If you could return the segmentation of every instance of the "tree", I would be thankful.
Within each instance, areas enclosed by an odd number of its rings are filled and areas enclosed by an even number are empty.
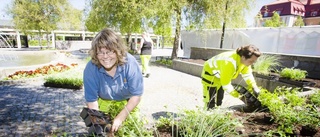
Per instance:
[[[79,30],[84,29],[83,26],[85,24],[82,24],[82,11],[74,8],[68,3],[68,4],[64,5],[66,6],[61,8],[63,9],[61,9],[64,14],[61,15],[61,18],[58,23],[58,29],[65,30]]]
[[[190,0],[188,1],[191,2],[190,7],[186,11],[187,19],[189,23],[192,27],[187,27],[187,28],[206,29],[218,28],[222,28],[222,33],[220,45],[220,48],[222,48],[225,30],[225,28],[237,28],[246,27],[246,23],[244,19],[244,14],[248,11],[250,10],[251,6],[254,2],[254,0],[204,0],[192,2],[194,1]]]
[[[226,25],[226,22],[228,22],[227,27],[236,28],[245,27],[244,14],[246,9],[249,10],[251,5],[254,0],[227,0],[229,1],[221,0],[202,0],[198,1],[188,0],[158,0],[158,4],[154,4],[156,5],[155,9],[157,17],[161,19],[155,21],[156,23],[168,25],[169,23],[162,23],[163,20],[170,21],[175,31],[175,35],[172,54],[171,59],[177,58],[177,50],[179,46],[179,40],[182,27],[189,29],[197,29],[199,30],[204,29],[217,28],[221,28],[223,23]],[[153,30],[155,27],[160,28],[160,26],[154,25]],[[183,19],[183,15],[185,15],[185,20],[181,20]],[[225,8],[227,6],[230,8]],[[162,28],[167,28],[166,26]]]
[[[47,35],[47,39],[48,37],[48,33],[53,30],[57,29],[57,23],[60,19],[62,14],[61,9],[68,2],[65,0],[53,0],[55,1],[49,0],[14,0],[10,9],[9,8],[9,12],[13,17],[13,21],[15,25],[15,28],[20,30],[24,33],[27,34],[34,33],[30,30],[37,30],[39,34],[40,37],[41,36],[44,31]],[[41,39],[39,36],[39,41],[41,47]]]
[[[100,30],[106,27],[113,28],[119,31],[123,34],[127,34],[128,36],[128,40],[127,42],[129,47],[131,44],[131,34],[134,32],[141,32],[142,30],[142,20],[144,16],[146,6],[145,5],[147,0],[130,0],[132,1],[124,0],[107,0],[109,1],[101,0],[92,0],[90,4],[91,8],[91,10],[85,23],[86,26],[89,31],[93,31],[95,32]]]
[[[122,0],[105,1],[99,0],[91,1],[91,10],[85,24],[89,31],[96,31],[106,27],[112,27],[116,29],[120,29],[120,32],[129,34],[132,32],[139,32],[144,29],[148,28],[152,28],[155,34],[162,35],[171,36],[172,28],[175,28],[175,34],[171,59],[177,58],[177,52],[179,45],[180,34],[182,27],[192,28],[192,29],[215,28],[222,28],[222,23],[226,23],[226,27],[236,28],[245,26],[244,15],[245,9],[249,9],[252,1],[255,0],[228,0],[227,2],[224,0],[202,0],[198,1],[188,0],[139,0],[141,1],[130,0],[132,1]],[[183,23],[183,15],[186,15],[186,21]],[[187,23],[187,27],[182,25]],[[227,5],[229,8],[225,8]]]
[[[273,12],[273,15],[270,20],[267,20],[264,25],[266,27],[279,27],[284,26],[284,23],[282,22],[280,17],[278,13],[277,12]]]
[[[254,19],[255,19],[255,25],[256,27],[260,27],[261,26],[261,22],[263,19],[263,17],[260,11],[259,11],[257,15],[256,15]]]
[[[300,26],[305,26],[304,22],[301,16],[298,16],[293,26],[297,26],[302,27]]]
[[[152,28],[154,34],[162,36],[162,45],[164,46],[165,42],[164,44],[165,38],[167,41],[171,41],[172,39],[172,32],[173,28],[175,28],[174,22],[176,19],[175,17],[172,9],[173,7],[172,2],[174,1],[166,0],[155,0],[155,1],[148,5],[149,9],[145,17],[146,19],[146,23],[148,27],[148,28]]]
[[[174,37],[173,48],[171,56],[171,60],[177,58],[179,45],[180,36],[182,24],[182,12],[183,8],[187,6],[188,2],[185,0],[158,0],[160,1],[156,1],[156,3],[153,8],[154,10],[153,14],[151,14],[151,19],[153,23],[151,27],[155,30],[156,34],[164,36],[171,37],[172,35],[172,29],[170,28],[174,28]]]

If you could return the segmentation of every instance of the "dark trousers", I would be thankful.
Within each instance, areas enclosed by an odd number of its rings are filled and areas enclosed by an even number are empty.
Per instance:
[[[208,85],[207,89],[209,92],[210,99],[207,105],[208,110],[209,109],[213,109],[217,104],[217,106],[221,106],[224,96],[224,91],[222,87],[221,86],[217,92],[217,88],[215,87],[209,87]]]

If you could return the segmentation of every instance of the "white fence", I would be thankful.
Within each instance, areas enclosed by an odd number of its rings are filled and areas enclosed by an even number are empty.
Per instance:
[[[235,49],[241,46],[249,44],[253,44],[257,46],[262,52],[266,52],[290,54],[296,54],[310,56],[320,56],[320,26],[308,26],[304,27],[296,27],[274,28],[261,28],[239,29],[226,29],[225,34],[224,40],[222,48],[227,49]],[[222,30],[214,30],[192,31],[187,31],[183,30],[181,33],[181,40],[185,57],[190,57],[191,47],[201,47],[220,48],[220,42]]]

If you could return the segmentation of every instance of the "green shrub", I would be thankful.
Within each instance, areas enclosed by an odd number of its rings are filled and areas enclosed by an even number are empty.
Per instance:
[[[28,43],[29,46],[40,46],[39,41],[40,40],[29,40]],[[47,46],[48,42],[48,41],[46,40],[41,40],[41,45],[43,46]],[[50,44],[51,44],[51,41],[49,41]]]
[[[267,75],[268,74],[273,70],[276,71],[276,67],[279,66],[280,66],[280,61],[279,63],[278,59],[279,61],[278,56],[274,55],[264,55],[260,56],[257,60],[258,61],[253,64],[253,71],[258,73],[261,74]]]
[[[170,67],[172,66],[172,60],[170,59],[159,59],[161,60],[156,60],[156,64],[157,63]]]
[[[307,71],[298,69],[290,68],[286,68],[282,69],[280,73],[280,77],[287,78],[292,80],[296,80],[298,81],[303,79],[306,78],[307,74]]]
[[[317,110],[311,109],[312,105],[307,103],[307,98],[298,96],[300,89],[298,88],[278,87],[274,92],[274,93],[269,92],[265,90],[261,90],[260,94],[258,98],[263,106],[269,107],[268,108],[274,120],[278,124],[278,130],[277,132],[282,134],[289,133],[293,133],[293,132],[298,125],[308,126],[313,128],[317,128],[320,124],[320,122]]]

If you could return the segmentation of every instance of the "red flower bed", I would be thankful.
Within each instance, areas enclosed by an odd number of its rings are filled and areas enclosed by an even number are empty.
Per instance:
[[[56,72],[62,72],[68,70],[72,67],[75,67],[79,65],[75,63],[74,63],[69,66],[68,66],[64,64],[58,63],[55,65],[50,65],[44,66],[33,71],[34,70],[24,71],[17,71],[13,74],[10,75],[6,78],[5,79],[9,80],[13,80],[21,78],[28,78],[37,76],[41,75],[45,75],[50,74]]]

